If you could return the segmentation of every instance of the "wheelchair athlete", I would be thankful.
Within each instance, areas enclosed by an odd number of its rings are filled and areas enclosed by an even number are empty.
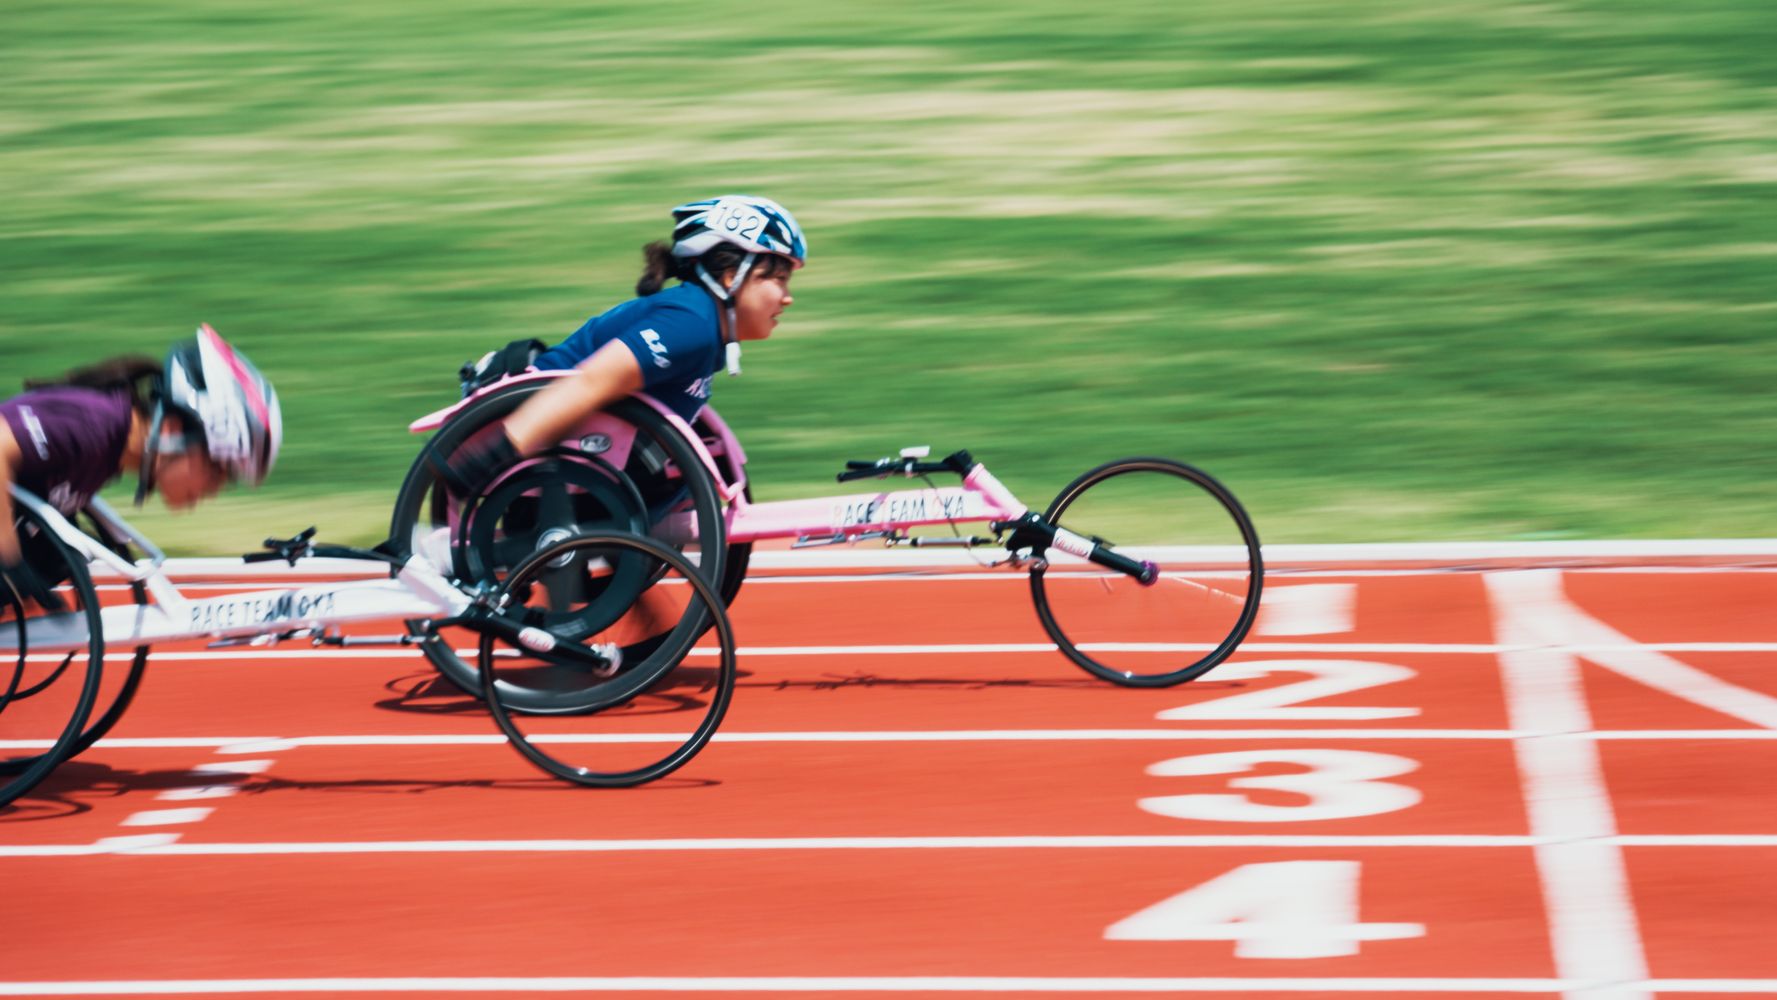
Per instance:
[[[47,538],[20,537],[14,520],[9,486],[15,482],[71,518],[109,482],[128,470],[138,474],[137,505],[152,491],[159,493],[169,508],[181,511],[215,495],[226,481],[260,484],[274,464],[281,441],[281,415],[274,389],[252,364],[206,325],[171,348],[163,365],[139,356],[116,358],[70,372],[58,379],[27,380],[25,392],[0,403],[0,571],[19,595],[52,612],[63,608],[53,591],[62,572],[40,573],[50,546]]]
[[[807,261],[806,240],[792,215],[773,200],[745,195],[727,195],[675,207],[673,239],[644,246],[645,270],[636,287],[637,297],[590,319],[564,341],[536,357],[536,369],[575,369],[575,375],[556,381],[509,415],[496,432],[475,437],[436,467],[447,488],[457,496],[475,495],[502,469],[559,441],[580,419],[644,389],[689,423],[708,401],[714,375],[725,363],[730,374],[739,374],[740,342],[769,338],[782,312],[793,302],[788,286],[793,272]],[[669,277],[681,283],[664,288]]]

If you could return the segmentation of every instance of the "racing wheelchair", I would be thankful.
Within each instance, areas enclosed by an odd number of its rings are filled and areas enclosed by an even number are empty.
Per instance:
[[[726,610],[741,591],[755,542],[783,539],[798,547],[876,542],[888,547],[992,550],[990,566],[1025,572],[1037,618],[1060,653],[1083,669],[1116,685],[1170,686],[1201,676],[1231,655],[1251,627],[1259,606],[1264,572],[1256,530],[1234,495],[1203,471],[1169,459],[1137,456],[1101,464],[1076,477],[1040,512],[1026,506],[964,450],[931,462],[925,448],[846,464],[837,481],[920,479],[921,487],[755,504],[740,442],[711,407],[692,424],[641,394],[584,419],[556,446],[501,470],[474,496],[454,497],[439,482],[437,466],[563,373],[517,370],[466,388],[465,399],[409,425],[415,433],[433,432],[396,494],[388,540],[370,550],[317,544],[312,529],[242,558],[249,561],[343,558],[387,570],[387,578],[284,588],[191,601],[166,579],[161,552],[99,500],[81,512],[87,532],[22,490],[14,490],[20,530],[50,553],[66,608],[35,609],[0,581],[0,806],[108,733],[132,701],[154,643],[205,637],[227,644],[304,640],[318,646],[386,644],[416,647],[446,679],[483,700],[508,742],[544,771],[577,784],[611,787],[651,782],[682,766],[709,741],[727,710],[735,684],[735,641]],[[89,571],[98,565],[124,580],[128,602],[103,607]],[[389,636],[344,635],[343,624],[403,620],[404,632]],[[133,651],[121,684],[104,681],[108,645]],[[957,475],[961,485],[937,487],[933,475]],[[965,525],[985,525],[988,534],[963,534]]]
[[[964,450],[930,462],[928,449],[912,448],[886,458],[848,461],[836,480],[918,478],[923,487],[764,503],[754,503],[740,441],[711,406],[690,424],[647,395],[635,396],[583,421],[554,447],[503,469],[476,497],[456,498],[443,487],[436,468],[564,373],[515,367],[477,386],[466,380],[464,400],[410,424],[414,433],[436,432],[404,480],[394,508],[387,545],[398,557],[429,552],[459,580],[500,579],[519,558],[576,531],[613,528],[652,538],[680,552],[715,586],[724,608],[736,601],[756,542],[787,539],[795,548],[874,541],[889,547],[997,550],[995,565],[1026,571],[1037,618],[1059,650],[1081,668],[1112,683],[1146,687],[1174,685],[1201,675],[1229,657],[1251,626],[1260,602],[1264,570],[1256,530],[1234,495],[1200,469],[1164,458],[1125,458],[1094,467],[1066,485],[1041,513],[1027,507]],[[650,590],[649,576],[640,566],[613,564],[587,577],[586,567],[556,567],[563,592],[584,599],[585,628],[595,629]],[[518,683],[497,685],[508,705],[547,714],[573,704],[578,694]],[[422,647],[440,672],[468,691],[485,683],[475,666],[435,640]],[[938,487],[932,475],[960,476],[960,486]],[[991,534],[963,534],[963,525],[984,523]],[[949,534],[913,533],[922,528],[948,528]]]

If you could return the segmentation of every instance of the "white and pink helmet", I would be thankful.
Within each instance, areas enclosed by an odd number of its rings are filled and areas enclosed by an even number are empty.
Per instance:
[[[281,443],[281,414],[274,388],[248,360],[221,338],[208,324],[201,325],[193,337],[173,345],[166,358],[163,385],[149,438],[151,448],[157,440],[165,413],[178,413],[184,426],[187,448],[202,445],[215,463],[224,469],[232,480],[256,485],[261,483],[274,465]]]

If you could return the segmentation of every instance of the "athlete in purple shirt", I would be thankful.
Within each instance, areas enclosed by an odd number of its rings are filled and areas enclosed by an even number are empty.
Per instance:
[[[60,603],[32,565],[35,546],[20,538],[13,518],[11,487],[17,484],[69,517],[86,505],[104,485],[129,470],[139,475],[138,502],[151,490],[159,492],[169,507],[182,510],[216,494],[225,481],[261,482],[273,464],[281,439],[281,416],[273,388],[248,361],[206,325],[170,350],[164,366],[142,357],[119,358],[70,372],[61,378],[26,382],[26,392],[0,403],[0,574],[20,593],[48,609]]]

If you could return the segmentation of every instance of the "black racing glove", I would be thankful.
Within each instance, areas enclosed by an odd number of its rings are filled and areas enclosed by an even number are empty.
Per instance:
[[[20,599],[35,601],[45,612],[56,613],[67,611],[67,605],[37,574],[27,561],[12,562],[0,560],[0,574]]]
[[[479,435],[466,442],[446,459],[442,459],[435,451],[429,452],[428,460],[451,495],[460,499],[478,495],[492,480],[498,472],[519,461],[521,457],[501,427],[492,432]]]

